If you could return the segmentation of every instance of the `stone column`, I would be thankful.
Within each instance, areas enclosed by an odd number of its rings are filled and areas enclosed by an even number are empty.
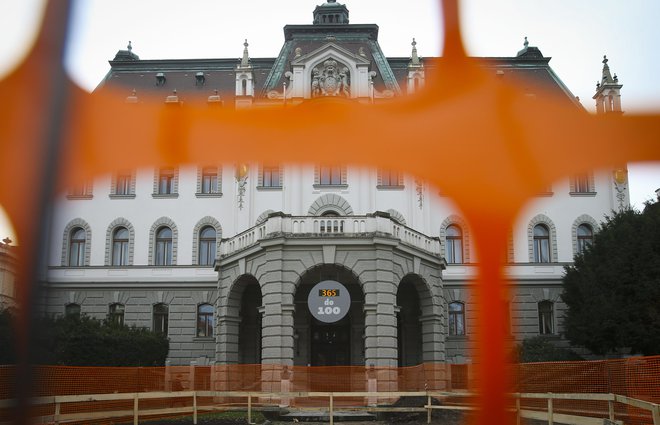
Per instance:
[[[443,322],[443,314],[433,313],[421,316],[420,321],[422,329],[422,357],[423,363],[427,365],[425,372],[426,385],[428,389],[437,390],[447,390],[449,377],[444,364],[446,362],[445,339]]]

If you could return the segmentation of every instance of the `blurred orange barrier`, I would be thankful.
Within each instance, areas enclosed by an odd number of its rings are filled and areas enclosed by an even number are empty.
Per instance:
[[[481,361],[471,367],[482,409],[475,419],[482,423],[506,423],[506,395],[512,383],[506,366],[509,340],[504,332],[506,319],[503,304],[489,301],[501,297],[505,289],[501,261],[508,230],[518,211],[535,192],[557,178],[591,168],[615,167],[627,162],[660,159],[660,116],[594,116],[556,104],[550,96],[538,96],[548,101],[529,101],[519,89],[492,80],[464,55],[457,0],[442,1],[445,45],[442,59],[447,66],[442,76],[431,77],[423,93],[384,107],[318,101],[285,110],[214,111],[189,107],[169,108],[161,104],[127,107],[120,95],[88,95],[68,81],[62,65],[69,6],[67,1],[49,3],[39,38],[25,62],[0,83],[3,102],[0,108],[0,182],[0,201],[12,220],[21,243],[19,250],[20,352],[15,391],[23,407],[45,371],[39,367],[35,376],[29,366],[30,319],[38,299],[38,266],[44,258],[42,239],[47,232],[46,218],[53,194],[77,181],[121,167],[136,168],[148,165],[192,163],[213,158],[227,161],[310,162],[318,157],[318,145],[332,144],[334,149],[324,151],[324,159],[410,172],[436,186],[455,201],[471,225],[480,260],[475,296],[478,307],[477,345]],[[334,116],[331,132],[320,115]],[[396,372],[385,372],[385,382],[395,382]],[[406,140],[406,149],[400,149],[400,140]],[[440,158],[452,158],[437,166]]]

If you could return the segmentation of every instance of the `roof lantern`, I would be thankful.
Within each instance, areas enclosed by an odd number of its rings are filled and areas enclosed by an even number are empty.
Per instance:
[[[313,13],[314,18],[313,25],[340,25],[349,24],[349,12],[345,5],[336,2],[336,0],[327,0],[325,3],[316,7]]]

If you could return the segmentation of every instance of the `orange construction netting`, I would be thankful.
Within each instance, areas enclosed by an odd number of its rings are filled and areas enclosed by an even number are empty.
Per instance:
[[[0,182],[0,201],[12,220],[21,243],[18,249],[19,263],[19,363],[16,370],[15,394],[24,408],[34,389],[51,388],[41,368],[34,371],[29,365],[31,317],[39,299],[39,255],[47,229],[44,222],[53,194],[91,177],[121,168],[169,165],[216,160],[240,163],[247,161],[306,163],[318,160],[318,146],[334,146],[323,151],[324,160],[410,172],[437,187],[454,200],[469,221],[480,261],[474,293],[478,307],[477,346],[480,360],[468,374],[478,386],[480,412],[474,417],[478,423],[503,424],[511,420],[506,412],[511,381],[506,365],[510,341],[505,332],[506,315],[503,304],[491,300],[504,298],[506,285],[501,263],[510,226],[528,199],[552,181],[584,170],[623,166],[627,162],[660,160],[660,119],[658,115],[635,116],[625,115],[592,116],[574,108],[565,109],[549,95],[531,101],[520,88],[493,79],[466,57],[461,38],[458,0],[442,1],[444,32],[444,75],[430,75],[423,93],[381,107],[349,103],[318,102],[287,109],[238,111],[201,109],[193,107],[169,108],[159,102],[128,108],[119,93],[87,94],[69,81],[62,64],[69,14],[68,1],[49,2],[39,36],[26,60],[0,83]],[[28,423],[24,416],[17,416],[18,423]],[[392,370],[384,373],[389,377],[399,376]],[[321,116],[333,116],[332,120],[317,119]]]
[[[357,392],[381,393],[377,395],[360,397],[337,397],[333,403],[337,408],[396,404],[400,397],[385,394],[389,392],[404,392],[435,391],[456,393],[440,397],[440,401],[445,405],[475,406],[475,398],[469,393],[477,388],[474,366],[438,363],[400,368],[348,366],[344,367],[317,367],[270,365],[224,365],[202,366],[136,367],[86,367],[40,366],[35,369],[33,393],[35,397],[108,394],[195,391],[242,392],[255,393],[253,406],[328,407],[328,396],[306,396],[258,395],[257,393]],[[514,377],[513,393],[581,393],[616,394],[660,404],[660,356],[610,360],[517,364],[509,365],[509,374]],[[604,401],[578,400],[554,400],[554,412],[599,417],[608,417],[608,403]],[[70,403],[62,406],[60,413],[103,412],[133,409],[133,399],[128,400]],[[247,408],[247,398],[243,395],[220,397],[202,396],[197,399],[197,407],[212,406],[219,409],[231,407]],[[193,405],[191,395],[177,398],[145,400],[140,402],[140,411]],[[615,415],[627,423],[652,423],[649,412],[616,403]],[[12,398],[13,380],[15,376],[15,366],[2,366],[0,370],[0,399]],[[548,405],[545,399],[522,399],[521,408],[543,411]],[[40,416],[54,414],[54,404],[50,403],[42,406],[33,413]],[[0,420],[9,413],[9,409],[1,410]],[[509,399],[508,405],[513,406],[513,399]]]

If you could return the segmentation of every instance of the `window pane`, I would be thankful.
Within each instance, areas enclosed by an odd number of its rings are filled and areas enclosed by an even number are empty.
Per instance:
[[[81,306],[78,304],[72,303],[65,306],[65,316],[78,317],[80,316],[81,312]]]

